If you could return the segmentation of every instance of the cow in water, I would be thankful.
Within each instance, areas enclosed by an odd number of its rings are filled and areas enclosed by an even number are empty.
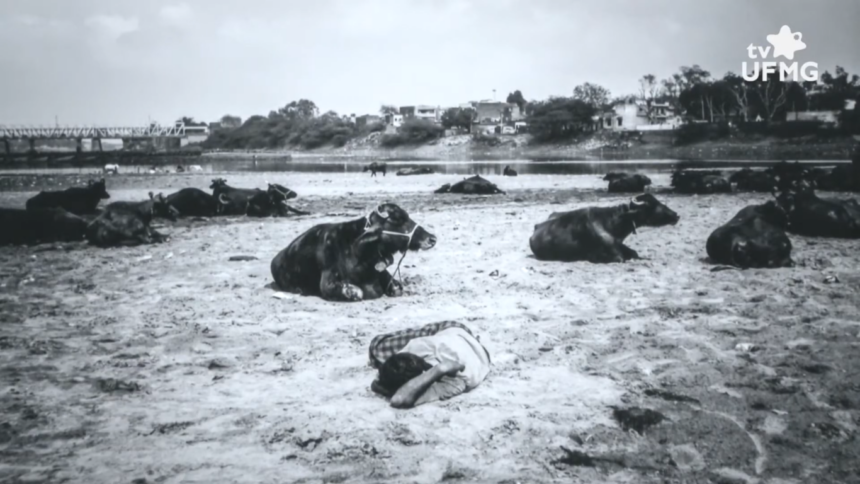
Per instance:
[[[102,213],[87,226],[86,237],[90,244],[100,247],[127,246],[165,242],[169,237],[159,233],[149,226],[153,218],[160,217],[175,221],[179,212],[167,203],[162,194],[154,195],[150,192],[150,199],[142,202],[114,202],[108,205]]]
[[[330,301],[355,301],[375,299],[385,296],[394,297],[402,295],[402,287],[386,269],[393,264],[396,252],[402,252],[432,249],[436,243],[436,237],[410,218],[407,212],[394,203],[383,203],[364,217],[347,222],[319,224],[306,231],[294,240],[271,261],[271,270],[274,281],[281,290],[304,295],[318,296]]]
[[[588,207],[566,212],[556,212],[551,214],[547,220],[536,225],[529,241],[532,252],[538,260],[551,261],[588,261],[594,263],[606,263],[621,262],[640,258],[637,252],[622,243],[630,234],[636,232],[636,228],[645,226],[658,227],[677,224],[680,218],[673,210],[660,202],[652,194],[641,194],[631,199],[628,203],[609,207]]]
[[[788,231],[800,235],[837,238],[848,238],[853,239],[860,238],[860,204],[855,200],[823,199],[818,197],[807,183],[796,183],[791,188],[776,195],[777,202],[788,215]]]
[[[730,181],[722,176],[721,172],[717,171],[677,170],[671,176],[671,185],[674,189],[676,193],[687,194],[701,194],[730,193],[732,189]]]
[[[119,165],[117,164],[106,164],[103,169],[103,173],[106,174],[114,174],[114,175],[118,174],[119,169]]]
[[[302,214],[307,213],[293,209],[286,204],[286,200],[297,198],[296,192],[277,184],[268,184],[267,190],[234,188],[226,184],[226,180],[220,178],[212,181],[210,186],[213,190],[213,195],[219,204],[218,213],[222,215],[245,215],[257,217],[264,217],[276,215],[285,215],[287,210]]]
[[[507,164],[504,168],[503,172],[503,176],[518,176],[518,173],[508,165]]]
[[[363,167],[363,172],[371,171],[371,177],[375,177],[377,172],[381,172],[385,176],[387,172],[387,167],[385,163],[372,162],[372,163]]]
[[[197,188],[185,188],[166,196],[167,203],[173,207],[178,211],[180,216],[189,217],[214,217],[218,212],[219,204],[216,198],[212,195],[204,191]]]
[[[464,179],[452,185],[447,183],[433,192],[437,194],[448,193],[471,194],[489,195],[496,194],[506,194],[493,183],[477,175]]]
[[[609,181],[608,192],[613,193],[640,193],[645,191],[647,186],[653,184],[650,178],[641,174],[632,174],[613,172],[606,175],[603,179]]]
[[[0,233],[0,245],[30,245],[53,242],[83,241],[88,221],[61,208],[29,209],[20,209],[0,208],[0,225],[3,229]]]
[[[106,189],[105,178],[98,181],[89,180],[87,187],[73,187],[60,191],[42,191],[26,201],[26,209],[47,208],[62,208],[67,211],[79,216],[87,214],[92,214],[97,212],[96,208],[101,200],[111,198]]]
[[[778,185],[776,177],[768,171],[754,170],[748,168],[744,168],[730,175],[729,180],[730,184],[734,185],[738,191],[747,192],[757,192],[770,193],[774,191]]]
[[[785,231],[788,226],[788,215],[775,201],[771,200],[764,204],[748,206],[742,209],[729,221],[712,232],[706,242],[706,250],[711,262],[745,268],[765,268],[792,267],[794,264],[791,258],[792,245]]]

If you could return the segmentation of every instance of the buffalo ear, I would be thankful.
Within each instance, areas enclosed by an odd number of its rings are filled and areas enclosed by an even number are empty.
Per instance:
[[[386,219],[390,216],[389,215],[388,211],[389,207],[387,203],[383,203],[383,204],[378,205],[376,209],[377,213],[383,218]]]
[[[154,195],[153,192],[150,191],[148,194],[150,199],[154,199]]]

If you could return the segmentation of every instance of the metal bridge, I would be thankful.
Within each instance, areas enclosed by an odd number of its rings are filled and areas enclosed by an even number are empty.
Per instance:
[[[81,126],[65,127],[0,126],[0,139],[28,139],[32,140],[39,139],[124,139],[135,138],[186,138],[186,129],[185,125],[165,126],[153,125],[145,127],[85,127]]]

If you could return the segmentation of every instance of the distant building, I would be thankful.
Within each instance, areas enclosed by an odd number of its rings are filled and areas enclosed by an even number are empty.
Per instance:
[[[485,100],[471,103],[471,108],[475,110],[476,114],[475,124],[473,126],[473,131],[485,134],[502,134],[504,126],[514,126],[515,121],[524,117],[518,105],[514,103],[501,102]]]
[[[185,125],[181,120],[176,122],[176,127],[184,127],[185,137],[180,139],[180,146],[184,146],[191,143],[199,143],[206,140],[211,133],[209,125],[204,124],[197,126],[191,126]]]
[[[392,114],[386,114],[384,118],[384,123],[388,126],[392,126],[396,128],[400,127],[403,123],[405,117],[401,114],[396,114],[390,113]]]
[[[372,125],[377,123],[381,123],[384,121],[382,117],[378,115],[364,115],[356,117],[354,121],[357,127],[364,127]]]
[[[653,102],[650,105],[650,113],[648,102],[641,100],[621,101],[612,106],[612,110],[604,112],[595,119],[596,128],[600,129],[623,130],[634,130],[644,126],[657,125],[669,129],[682,123],[680,119],[675,113],[674,109],[670,104]]]
[[[839,111],[834,110],[830,111],[812,111],[790,112],[786,113],[786,121],[819,121],[826,124],[836,125],[839,121]]]
[[[399,112],[404,118],[405,119],[410,118],[415,116],[416,110],[415,106],[404,106],[399,108]]]

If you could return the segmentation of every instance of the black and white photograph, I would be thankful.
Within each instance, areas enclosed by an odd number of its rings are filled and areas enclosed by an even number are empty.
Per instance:
[[[0,484],[326,484],[331,483],[860,484],[860,0],[0,0]]]

